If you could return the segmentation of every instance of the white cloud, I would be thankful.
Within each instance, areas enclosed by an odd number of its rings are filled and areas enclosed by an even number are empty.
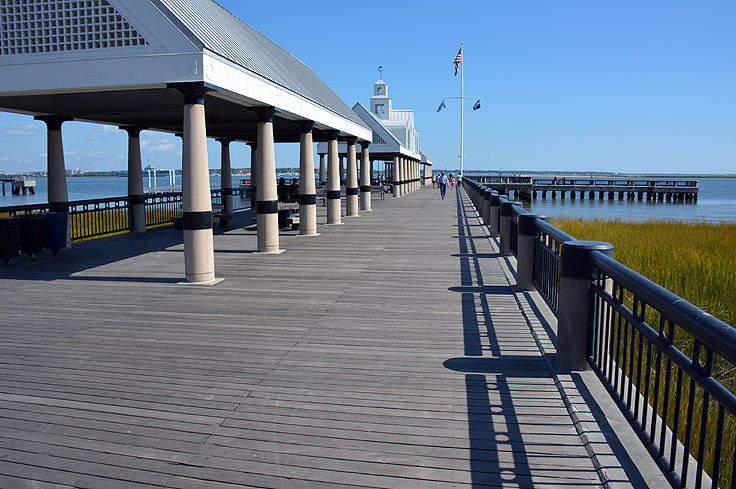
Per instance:
[[[155,150],[158,151],[166,152],[171,151],[175,149],[175,145],[172,143],[162,143],[155,147]]]
[[[30,124],[22,125],[14,127],[16,128],[6,130],[5,135],[10,136],[26,136],[35,135],[38,131],[39,128],[38,125]]]
[[[64,151],[64,156],[73,156],[78,154],[78,152],[74,150],[70,150],[68,151]]]

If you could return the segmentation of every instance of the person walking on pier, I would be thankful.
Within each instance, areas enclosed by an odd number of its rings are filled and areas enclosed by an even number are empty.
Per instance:
[[[440,191],[442,201],[443,199],[444,201],[448,181],[448,177],[446,176],[444,170],[438,178],[437,181]]]

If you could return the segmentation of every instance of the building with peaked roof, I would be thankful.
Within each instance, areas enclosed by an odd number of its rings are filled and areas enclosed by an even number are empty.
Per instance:
[[[258,252],[279,253],[274,142],[300,142],[307,149],[317,140],[336,144],[339,137],[354,147],[356,141],[371,141],[372,131],[309,67],[212,0],[17,0],[0,2],[0,110],[32,115],[46,123],[48,140],[49,209],[66,213],[68,206],[61,124],[71,120],[117,125],[129,134],[128,180],[131,231],[145,231],[145,220],[139,133],[144,129],[167,131],[183,137],[183,215],[186,281],[209,284],[216,282],[212,244],[212,212],[205,138],[217,138],[222,144],[223,200],[232,213],[232,191],[228,145],[234,141],[246,142],[253,148],[258,230]],[[312,229],[316,200],[313,182],[304,188],[303,229]],[[329,216],[340,216],[340,199],[333,188],[328,197]]]
[[[373,84],[373,94],[370,99],[370,110],[358,102],[353,106],[353,110],[366,125],[371,128],[372,134],[370,149],[371,161],[386,161],[386,176],[395,181],[404,181],[405,177],[397,178],[395,174],[395,159],[406,160],[410,166],[406,170],[408,180],[412,180],[411,187],[415,183],[429,179],[431,172],[431,161],[419,150],[419,135],[414,124],[414,111],[394,109],[388,90],[388,85],[384,80],[380,79]],[[322,160],[327,151],[327,144],[319,143],[317,151]],[[342,156],[347,150],[345,145],[339,145],[339,152]],[[401,194],[402,188],[400,184],[394,191]],[[413,164],[421,164],[421,168],[414,169]]]

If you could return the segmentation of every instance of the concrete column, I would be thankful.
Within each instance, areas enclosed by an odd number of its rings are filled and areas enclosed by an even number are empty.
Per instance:
[[[248,146],[250,146],[251,150],[251,186],[252,188],[250,198],[250,205],[252,210],[256,209],[257,180],[258,152],[258,147],[257,142],[247,142]]]
[[[56,116],[38,116],[34,119],[43,121],[47,127],[47,176],[48,188],[47,193],[50,210],[53,212],[64,212],[68,213],[68,197],[61,126],[67,119]],[[71,241],[70,222],[69,217],[67,217],[66,248],[71,247]]]
[[[345,155],[341,155],[339,158],[339,183],[341,187],[345,185]]]
[[[273,125],[274,108],[259,108],[256,112],[259,118],[257,133],[258,156],[257,165],[258,184],[256,191],[256,211],[258,252],[271,254],[284,252],[279,247],[278,220],[278,200],[276,182]]]
[[[361,150],[360,183],[360,209],[365,212],[372,212],[371,193],[372,163],[370,160],[369,149],[370,141],[361,141]]]
[[[407,174],[406,193],[410,193],[413,192],[413,163],[411,159],[407,158],[405,161],[406,172]]]
[[[142,167],[140,145],[140,133],[143,128],[135,127],[122,127],[128,134],[128,173],[127,182],[129,209],[128,211],[130,231],[134,233],[144,233],[146,229],[145,201],[142,172]]]
[[[230,153],[230,139],[221,138],[216,140],[221,143],[221,200],[223,207],[221,219],[221,224],[226,225],[229,220],[233,218],[233,196],[232,177]]]
[[[300,124],[300,189],[299,202],[300,224],[300,235],[305,236],[317,236],[316,215],[316,194],[314,164],[314,150],[312,130],[314,123],[311,121],[305,121]]]
[[[404,181],[405,181],[404,188],[404,195],[411,193],[412,189],[411,185],[412,175],[411,162],[409,158],[404,158],[404,176],[405,174]]]
[[[402,180],[401,188],[401,195],[404,196],[408,194],[408,185],[407,183],[409,179],[407,161],[406,157],[400,157],[401,175],[401,182]]]
[[[592,302],[590,296],[590,282],[595,279],[591,258],[593,251],[599,251],[608,256],[613,257],[613,247],[610,243],[594,241],[569,241],[561,244],[558,314],[557,351],[557,363],[563,367],[573,370],[584,370],[588,368],[587,357],[592,339],[588,327],[590,320]]]
[[[322,186],[326,183],[325,160],[325,154],[320,152],[319,157],[319,181]]]
[[[533,276],[535,245],[537,231],[535,223],[537,219],[544,220],[549,219],[545,216],[530,214],[519,214],[518,219],[517,264],[517,275],[516,280],[517,286],[522,290],[532,290],[535,288],[533,282]]]
[[[415,161],[413,161],[413,167],[414,171],[413,173],[414,181],[413,185],[415,191],[419,189],[420,187],[420,173],[419,162]]]
[[[52,211],[68,212],[68,196],[65,169],[64,154],[61,127],[64,122],[68,120],[60,117],[52,116],[39,116],[34,119],[44,121],[47,127],[47,148],[48,200]]]
[[[204,99],[204,95],[208,89],[201,87],[193,87],[181,90],[184,96],[183,119],[183,152],[182,175],[183,213],[183,233],[186,280],[191,283],[211,284],[216,281],[215,274],[213,244],[211,199],[207,153]]]
[[[346,194],[346,217],[358,217],[359,192],[357,172],[356,153],[356,138],[350,138],[347,142],[347,165]]]
[[[393,165],[392,169],[393,183],[393,194],[395,198],[401,198],[401,188],[400,181],[402,177],[401,172],[401,164],[400,166],[401,156],[395,156]]]
[[[401,177],[401,188],[400,192],[401,196],[407,195],[408,191],[407,182],[409,178],[407,170],[407,161],[405,157],[400,157]]]
[[[340,169],[339,164],[337,132],[334,132],[329,135],[328,144],[328,158],[326,198],[327,202],[327,224],[334,224],[332,225],[342,224],[341,219],[341,202],[339,173]]]

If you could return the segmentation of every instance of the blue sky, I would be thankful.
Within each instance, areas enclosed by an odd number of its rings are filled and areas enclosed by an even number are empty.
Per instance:
[[[458,4],[418,1],[394,2],[375,0],[356,8],[331,0],[312,4],[292,1],[262,2],[219,0],[222,5],[310,66],[351,107],[356,101],[367,105],[380,64],[395,108],[414,110],[421,148],[434,162],[435,168],[457,168],[459,149],[459,102],[447,99],[447,111],[435,112],[444,97],[459,95],[459,76],[454,78],[452,62],[462,41],[465,42],[465,94],[481,98],[482,110],[470,111],[473,100],[465,103],[465,168],[474,169],[708,173],[736,173],[736,28],[736,1],[710,1],[469,1]],[[126,135],[117,129],[80,123],[65,123],[64,134],[67,167],[89,170],[125,169]],[[45,138],[43,125],[25,116],[0,113],[0,172],[45,169]],[[143,132],[143,160],[161,168],[181,167],[179,138],[155,132]],[[297,145],[277,145],[277,166],[299,166]],[[232,145],[233,167],[250,166],[249,150],[242,144]],[[219,167],[219,144],[210,142],[210,167]]]

